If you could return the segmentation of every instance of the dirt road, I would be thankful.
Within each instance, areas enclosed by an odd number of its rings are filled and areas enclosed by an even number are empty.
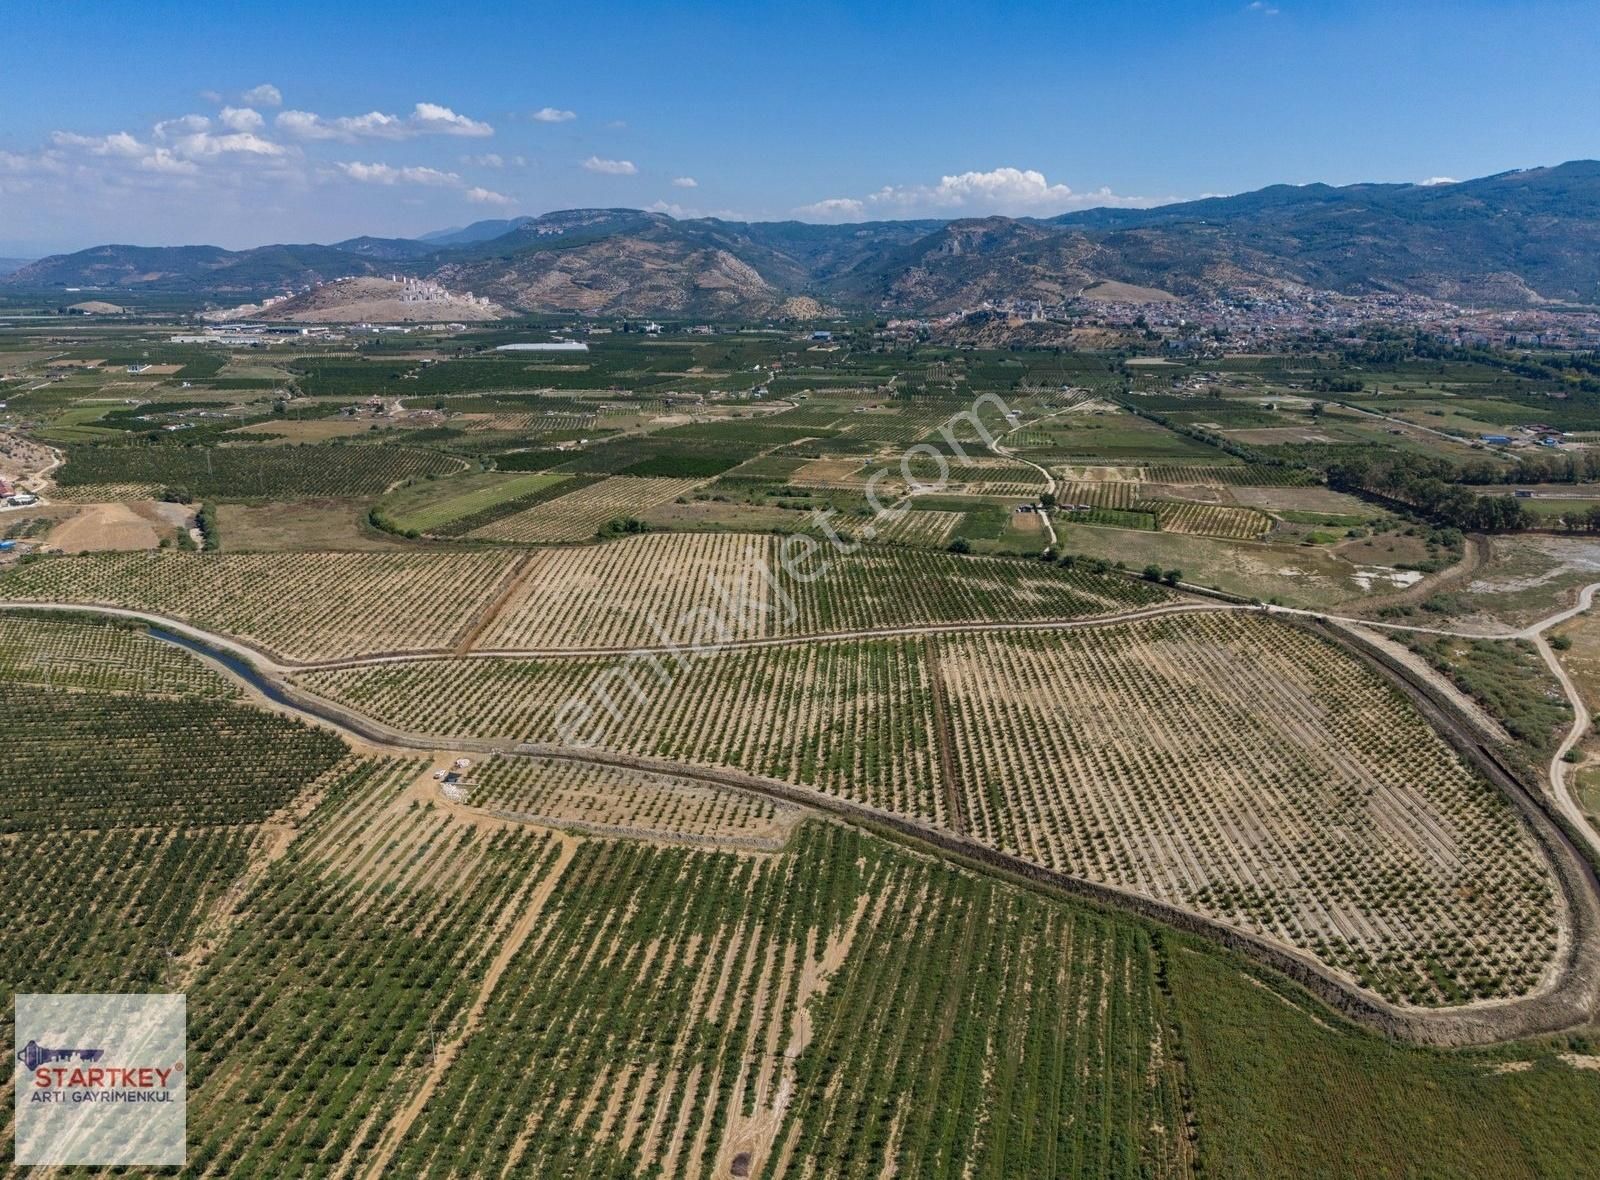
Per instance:
[[[1000,439],[1020,429],[1025,425],[1033,425],[1053,417],[1069,412],[1076,407],[1068,407],[1042,416],[1026,424],[1019,423],[989,444],[989,448],[994,454],[1028,465],[1041,473],[1046,483],[1045,495],[1055,496],[1058,485],[1055,476],[1044,466],[1024,457],[1017,455],[1001,443]],[[1049,510],[1041,513],[1041,519],[1049,538],[1049,547],[1054,550],[1058,544],[1058,539]]]

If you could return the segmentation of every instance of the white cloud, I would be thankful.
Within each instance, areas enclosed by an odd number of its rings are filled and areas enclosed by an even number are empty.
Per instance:
[[[274,107],[281,106],[283,101],[281,92],[276,86],[270,83],[264,83],[243,92],[241,96],[242,101],[253,106],[265,106]]]
[[[102,175],[114,179],[119,162],[130,162],[136,172],[173,176],[189,176],[200,172],[200,162],[225,157],[265,160],[278,159],[291,154],[286,147],[247,130],[217,134],[209,131],[210,121],[203,116],[189,115],[155,124],[154,138],[165,143],[147,144],[125,131],[103,136],[90,136],[57,130],[51,137],[55,147],[106,159],[111,165]],[[229,118],[230,125],[249,126],[249,119]],[[78,167],[87,166],[80,155]],[[122,173],[125,178],[135,173]]]
[[[283,157],[289,150],[282,145],[250,132],[237,132],[221,135],[212,134],[208,132],[199,132],[181,137],[174,142],[174,149],[178,154],[193,159],[229,155],[244,155],[266,157]]]
[[[384,216],[383,210],[411,203],[447,203],[474,210],[514,210],[520,200],[477,182],[480,169],[511,169],[516,156],[485,151],[494,128],[444,105],[422,102],[398,112],[335,117],[271,108],[273,96],[256,89],[242,96],[232,93],[195,113],[178,113],[126,131],[61,129],[26,151],[0,151],[0,202],[7,232],[37,234],[56,221],[77,225],[77,232],[127,240],[123,235],[148,232],[198,241],[315,232],[302,226],[335,224],[339,216]],[[380,162],[385,145],[425,136],[451,136],[462,142],[430,166]],[[475,170],[447,163],[460,151]]]
[[[686,189],[693,189],[699,187],[696,178],[685,176],[674,178],[671,183],[674,187]]]
[[[148,149],[129,133],[121,132],[101,137],[87,136],[71,132],[57,131],[52,133],[52,142],[61,147],[82,148],[97,156],[109,156],[127,158],[137,158],[147,153]]]
[[[449,108],[434,103],[420,102],[415,105],[410,121],[419,134],[442,134],[472,137],[486,137],[493,134],[493,129],[489,124],[458,114]]]
[[[828,198],[796,209],[794,214],[805,220],[828,222],[846,222],[864,220],[866,216],[864,201],[852,198]]]
[[[1279,15],[1280,9],[1262,0],[1253,0],[1248,6],[1248,11],[1254,12],[1267,16],[1274,16]]]
[[[1460,183],[1456,178],[1444,176],[1435,176],[1426,179],[1420,182],[1420,185],[1430,187]]]
[[[211,121],[205,115],[189,114],[177,118],[158,122],[154,125],[153,132],[156,139],[166,139],[171,135],[199,133],[210,129]]]
[[[373,162],[348,161],[335,163],[334,167],[347,178],[360,183],[390,186],[414,186],[455,189],[460,190],[467,201],[476,204],[505,208],[514,207],[517,203],[515,198],[481,186],[468,186],[459,174],[422,166],[396,166]]]
[[[595,156],[591,156],[582,162],[581,166],[586,170],[597,173],[611,175],[633,175],[637,173],[638,169],[631,161],[606,159]]]
[[[280,112],[273,122],[282,133],[306,140],[335,140],[350,142],[364,138],[400,140],[428,134],[437,134],[468,137],[484,137],[494,134],[489,124],[471,119],[443,106],[425,102],[416,104],[411,114],[405,117],[374,111],[363,115],[326,118],[311,112],[292,110]]]
[[[183,175],[196,174],[200,167],[193,161],[179,158],[170,150],[164,147],[155,147],[151,153],[138,161],[138,167],[143,170],[162,174]]]
[[[254,132],[260,130],[265,124],[264,118],[255,110],[249,107],[239,108],[229,106],[223,108],[219,116],[219,121],[224,127],[237,132]]]
[[[367,123],[374,119],[392,119],[394,116],[383,116],[375,112],[368,116],[343,118],[329,121],[311,112],[288,110],[279,113],[275,118],[275,126],[279,132],[307,140],[339,139],[353,141],[358,136],[358,128],[364,130]]]
[[[936,185],[888,185],[863,198],[835,197],[797,208],[796,215],[811,220],[839,222],[864,220],[870,216],[895,217],[922,215],[980,215],[1049,216],[1077,208],[1100,206],[1122,206],[1141,207],[1162,203],[1161,199],[1119,195],[1106,188],[1080,193],[1064,183],[1051,183],[1040,171],[1002,167],[987,171],[974,171],[942,176]]]
[[[334,166],[348,177],[359,182],[389,185],[404,184],[436,186],[459,186],[462,180],[458,174],[421,166],[395,167],[384,163],[338,162]]]
[[[44,151],[34,154],[19,154],[0,150],[0,173],[15,175],[63,174],[67,169],[60,152]]]
[[[986,209],[1054,209],[1072,202],[1074,194],[1070,187],[1062,183],[1051,184],[1040,171],[1002,167],[985,172],[972,171],[943,176],[935,186],[885,187],[871,198],[875,201],[900,204],[958,208],[974,206]]]
[[[550,124],[569,122],[574,120],[578,117],[574,111],[547,106],[531,113],[530,117],[535,121]]]

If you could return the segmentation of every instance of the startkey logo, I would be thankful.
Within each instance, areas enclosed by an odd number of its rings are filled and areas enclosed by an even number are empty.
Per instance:
[[[18,994],[15,1003],[15,1162],[20,1165],[172,1166],[186,1162],[186,1003],[183,995]]]

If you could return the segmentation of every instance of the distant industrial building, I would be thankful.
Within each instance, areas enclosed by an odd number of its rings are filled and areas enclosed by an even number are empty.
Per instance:
[[[586,342],[562,340],[551,342],[516,343],[496,347],[496,351],[569,352],[588,352],[588,346]]]

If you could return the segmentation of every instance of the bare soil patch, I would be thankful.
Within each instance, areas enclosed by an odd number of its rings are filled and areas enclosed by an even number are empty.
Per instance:
[[[67,553],[102,551],[132,551],[158,548],[163,533],[144,515],[136,511],[133,505],[122,503],[89,505],[51,531],[50,544]]]
[[[844,484],[859,486],[864,482],[862,475],[864,464],[861,460],[852,458],[838,459],[825,458],[810,460],[794,472],[789,482],[798,486],[833,486]]]

